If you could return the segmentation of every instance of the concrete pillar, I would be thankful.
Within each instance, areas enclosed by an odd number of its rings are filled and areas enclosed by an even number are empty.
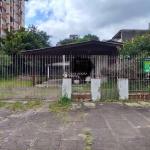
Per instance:
[[[72,82],[70,78],[63,78],[62,87],[62,96],[68,96],[66,97],[71,98],[72,90]]]
[[[97,101],[100,100],[101,96],[100,90],[100,86],[101,82],[100,83],[100,78],[95,78],[91,79],[91,96],[93,101]]]
[[[49,80],[50,75],[49,74],[49,64],[47,67],[47,77]]]
[[[129,98],[129,94],[128,85],[128,79],[123,78],[119,78],[118,81],[118,88],[119,96],[119,100],[124,100]]]
[[[63,75],[65,72],[65,55],[63,55]]]

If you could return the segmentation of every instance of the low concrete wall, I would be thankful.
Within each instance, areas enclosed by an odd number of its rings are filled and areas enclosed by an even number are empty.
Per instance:
[[[129,98],[129,94],[128,85],[128,79],[120,78],[118,80],[118,88],[119,96],[119,100],[124,100]]]
[[[72,90],[72,82],[70,78],[63,78],[62,85],[62,96],[68,96],[66,97],[71,98]]]
[[[93,78],[95,79],[91,79],[91,97],[93,101],[95,101],[100,100],[101,96],[100,89],[100,78]]]

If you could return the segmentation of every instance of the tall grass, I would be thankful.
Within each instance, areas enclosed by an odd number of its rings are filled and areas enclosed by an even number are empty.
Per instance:
[[[32,85],[32,80],[20,80],[16,77],[12,76],[7,76],[9,77],[0,77],[0,86],[1,88],[6,87],[19,87],[17,86],[24,87],[31,87]]]

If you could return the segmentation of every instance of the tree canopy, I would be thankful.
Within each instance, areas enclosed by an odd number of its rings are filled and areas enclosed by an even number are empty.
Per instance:
[[[95,36],[97,35],[88,34],[86,35],[82,38],[72,39],[66,38],[62,40],[60,40],[61,45],[63,45],[73,43],[83,42],[92,40],[96,40],[99,41],[99,37]]]
[[[124,44],[123,47],[118,47],[119,53],[122,55],[127,55],[134,56],[132,55],[143,56],[150,55],[150,33],[147,33],[142,36],[136,35],[136,37],[134,38],[131,39],[133,40],[126,41],[122,44]]]
[[[36,49],[40,48],[49,47],[50,47],[51,44],[50,41],[51,36],[46,34],[46,32],[38,30],[34,25],[32,25],[27,28],[28,29],[22,28],[21,29],[16,31],[12,30],[9,32],[6,28],[6,37],[2,39],[1,40],[2,46],[1,44],[0,51],[6,54],[7,55],[16,55],[21,54],[21,51]]]

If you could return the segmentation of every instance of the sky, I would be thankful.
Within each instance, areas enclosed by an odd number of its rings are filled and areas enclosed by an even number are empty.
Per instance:
[[[65,39],[63,38],[68,38],[70,34],[76,34],[82,37],[87,34],[93,34],[99,36],[100,40],[104,40],[111,39],[119,30],[124,29],[147,29],[149,28],[148,24],[150,23],[150,0],[109,0],[42,0],[44,1],[38,0],[28,0],[25,5],[25,25],[27,26],[32,24],[38,27],[38,29],[46,32],[47,34],[52,36],[51,40],[52,46],[55,46],[58,41]]]

